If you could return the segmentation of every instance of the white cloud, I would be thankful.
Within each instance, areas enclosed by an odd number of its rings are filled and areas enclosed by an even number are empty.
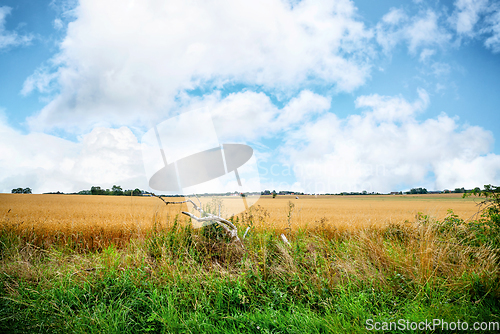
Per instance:
[[[441,62],[434,62],[431,66],[432,71],[435,76],[437,77],[444,76],[450,74],[451,70],[451,66],[449,64]]]
[[[366,114],[378,122],[403,122],[413,118],[415,113],[426,109],[429,104],[429,97],[426,91],[422,89],[418,89],[419,99],[412,103],[407,102],[403,97],[393,97],[381,96],[377,94],[366,96],[362,96],[356,99],[355,104],[357,108],[368,108],[373,110]]]
[[[371,191],[385,192],[421,186],[431,189],[480,186],[490,183],[497,184],[500,180],[500,156],[490,153],[493,142],[492,134],[479,127],[463,125],[444,113],[437,117],[421,121],[418,116],[431,104],[426,90],[418,89],[418,98],[411,102],[400,96],[391,97],[375,94],[358,97],[356,107],[361,109],[361,114],[355,114],[342,119],[329,111],[331,100],[306,90],[300,93],[281,109],[275,106],[266,94],[247,91],[231,94],[223,98],[216,92],[185,104],[186,111],[202,105],[211,110],[219,142],[225,143],[253,141],[260,142],[265,138],[283,138],[284,144],[275,151],[259,152],[259,145],[253,145],[257,157],[272,156],[272,160],[290,164],[293,168],[296,179],[290,187],[310,192]],[[42,133],[19,134],[2,122],[0,126],[0,168],[2,175],[0,191],[9,191],[13,188],[30,186],[37,192],[88,190],[92,184],[110,188],[114,184],[120,184],[125,188],[148,187],[143,165],[140,144],[128,127],[118,129],[96,128],[79,139],[76,143]],[[273,179],[267,175],[264,187],[269,187]],[[287,184],[282,184],[278,188],[285,189]],[[207,186],[216,187],[215,183]]]
[[[377,41],[383,48],[387,52],[391,51],[404,37],[404,31],[398,26],[401,24],[408,21],[408,17],[402,9],[391,8],[389,12],[383,16],[382,21],[377,24],[376,29],[376,37]]]
[[[411,55],[420,53],[420,61],[424,62],[436,53],[436,48],[444,48],[452,45],[458,48],[464,39],[482,39],[486,48],[490,49],[495,53],[500,52],[500,6],[497,2],[486,0],[458,0],[453,3],[453,12],[449,15],[445,10],[437,11],[427,8],[410,17],[402,8],[392,8],[382,18],[375,28],[376,39],[386,54],[390,53],[397,45],[402,43],[406,44]]]
[[[474,28],[480,18],[480,16],[487,8],[488,0],[458,0],[454,3],[455,9],[449,20],[452,25],[459,35],[472,36],[474,35]]]
[[[454,189],[455,185],[457,187],[464,186],[470,189],[477,186],[482,188],[485,184],[497,184],[500,178],[500,155],[488,154],[484,156],[479,156],[469,160],[465,159],[456,158],[446,161],[442,161],[440,164],[436,165],[436,184],[440,185],[444,188]]]
[[[223,99],[218,91],[212,93],[199,98],[185,97],[186,101],[182,111],[187,111],[205,107],[210,110],[216,131],[220,142],[240,141],[257,143],[264,139],[275,137],[284,132],[295,128],[317,116],[327,111],[330,107],[330,99],[307,90],[303,90],[296,96],[290,99],[283,108],[278,108],[267,94],[250,91],[246,91],[230,94]]]
[[[143,1],[130,2],[126,5],[121,1],[82,0],[72,13],[77,18],[67,26],[67,34],[61,45],[61,53],[54,59],[60,93],[38,114],[28,120],[32,129],[59,127],[69,130],[88,128],[96,124],[128,124],[139,121],[147,124],[150,119],[164,118],[176,105],[175,99],[181,91],[201,87],[219,87],[227,82],[261,86],[270,91],[296,91],[308,83],[334,85],[337,90],[350,92],[366,82],[369,76],[371,51],[371,33],[357,18],[356,9],[351,1],[304,0],[292,6],[280,0],[263,1],[171,2]],[[26,83],[24,93],[43,88],[52,78],[34,75]]]
[[[436,51],[432,49],[423,49],[421,53],[420,52],[420,56],[419,60],[420,62],[424,62],[436,53]]]
[[[296,97],[291,99],[288,104],[281,109],[277,108],[272,102],[268,96],[262,93],[246,92],[232,94],[222,100],[216,102],[211,105],[212,112],[215,126],[220,137],[229,140],[238,140],[255,141],[264,138],[268,138],[276,136],[279,132],[288,130],[304,122],[308,121],[314,116],[322,113],[329,109],[330,105],[330,100],[320,95],[304,90]]]
[[[449,18],[449,21],[458,34],[459,38],[464,37],[484,39],[484,45],[495,53],[500,52],[500,6],[495,1],[491,2],[487,0],[459,0],[454,3],[455,8],[452,14]]]
[[[490,15],[486,17],[485,21],[486,21],[487,26],[480,31],[486,33],[492,34],[486,39],[484,43],[486,47],[490,49],[495,53],[500,52],[500,6],[496,6],[492,7]]]
[[[406,43],[410,54],[414,54],[419,50],[423,48],[436,47],[443,47],[447,45],[452,37],[439,22],[439,15],[435,11],[429,9],[424,12],[420,12],[416,15],[410,18],[402,9],[392,8],[376,26],[376,34],[377,42],[381,45],[385,52],[389,52],[398,44],[403,42]],[[425,55],[430,55],[428,50]]]
[[[54,80],[57,79],[57,73],[51,73],[47,67],[41,67],[37,69],[36,68],[35,72],[24,81],[22,91],[21,89],[21,94],[25,96],[35,89],[42,93],[48,93],[52,92],[55,88]]]
[[[438,21],[438,15],[431,10],[427,10],[426,14],[419,17],[414,18],[412,24],[408,27],[406,32],[409,44],[408,48],[411,53],[416,52],[417,48],[430,45],[443,46],[447,44],[452,37],[444,28],[439,26]]]
[[[64,26],[63,21],[61,19],[57,18],[53,21],[53,25],[56,30],[61,30]]]
[[[2,173],[0,180],[0,191],[9,191],[13,188],[30,186],[36,192],[60,191],[69,192],[88,189],[94,184],[109,188],[114,184],[118,184],[125,188],[134,188],[148,189],[148,181],[145,174],[140,145],[137,139],[127,126],[116,129],[97,127],[79,139],[77,143],[46,134],[33,132],[26,135],[21,134],[8,126],[4,119],[0,124],[0,169]],[[301,124],[309,121],[314,117],[323,113],[330,107],[330,100],[304,89],[281,109],[275,106],[267,95],[249,91],[231,94],[223,98],[216,92],[198,99],[189,98],[183,111],[196,109],[201,106],[210,109],[219,143],[258,141],[297,127]],[[203,187],[221,187],[217,180]],[[259,180],[251,180],[250,185],[254,192]],[[244,167],[240,172],[242,178],[246,177]],[[181,140],[173,145],[184,145]],[[193,136],[201,135],[194,131]],[[256,151],[256,155],[262,156]]]
[[[363,96],[357,99],[356,107],[369,109],[362,114],[350,116],[345,119],[339,119],[334,113],[326,113],[290,134],[282,151],[285,161],[294,166],[295,175],[302,188],[309,192],[372,191],[386,192],[400,190],[406,187],[424,186],[428,189],[439,189],[459,187],[473,187],[500,181],[500,156],[489,154],[493,141],[492,134],[479,127],[460,125],[456,118],[452,118],[443,113],[436,118],[419,121],[417,115],[429,105],[429,98],[425,90],[418,90],[419,98],[411,104],[401,97],[391,97],[375,95]]]
[[[19,35],[14,31],[7,31],[5,28],[6,18],[11,12],[12,8],[3,5],[0,9],[0,50],[13,46],[27,45],[32,41],[32,36],[26,35],[23,36]]]
[[[13,130],[3,120],[0,124],[0,169],[2,173],[0,180],[0,192],[10,192],[11,188],[30,187],[37,193],[53,191],[71,192],[88,189],[93,185],[98,185],[109,188],[114,184],[119,184],[125,188],[148,187],[144,175],[139,143],[131,131],[125,127],[114,129],[96,128],[91,132],[82,137],[77,143],[43,133],[32,133],[25,135]]]
[[[396,25],[400,23],[408,20],[408,18],[404,10],[396,8],[391,8],[388,13],[383,16],[382,21],[386,24],[392,25]]]

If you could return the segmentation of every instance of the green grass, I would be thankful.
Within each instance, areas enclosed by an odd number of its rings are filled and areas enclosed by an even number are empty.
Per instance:
[[[0,332],[13,333],[330,333],[365,333],[367,319],[389,322],[403,319],[417,322],[434,319],[449,321],[500,321],[500,282],[498,252],[487,244],[471,245],[451,241],[453,236],[439,228],[438,222],[429,222],[423,222],[390,226],[386,229],[371,229],[350,233],[329,230],[297,231],[288,235],[291,247],[281,243],[278,231],[251,232],[244,242],[246,250],[214,238],[213,234],[191,229],[188,224],[175,222],[165,229],[132,240],[120,249],[112,245],[100,251],[86,251],[71,244],[56,244],[43,248],[33,245],[28,238],[7,227],[0,232]]]

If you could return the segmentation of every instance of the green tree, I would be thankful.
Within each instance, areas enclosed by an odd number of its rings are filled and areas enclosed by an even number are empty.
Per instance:
[[[412,188],[409,193],[408,191],[407,194],[427,194],[428,192],[426,188]]]
[[[112,194],[115,195],[123,195],[123,190],[121,186],[113,185],[112,190]]]
[[[31,188],[27,187],[28,188],[24,188],[22,191],[22,193],[27,194],[31,194],[32,192]]]
[[[140,189],[136,188],[137,189],[133,190],[133,196],[140,196],[142,193]]]
[[[91,194],[94,195],[100,195],[102,194],[102,190],[100,186],[92,186],[91,189]]]

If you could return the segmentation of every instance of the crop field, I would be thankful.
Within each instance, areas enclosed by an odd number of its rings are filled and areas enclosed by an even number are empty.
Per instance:
[[[250,215],[259,216],[257,228],[279,230],[289,227],[293,229],[304,228],[315,228],[319,224],[325,227],[351,230],[368,227],[385,226],[391,223],[401,223],[405,221],[413,221],[419,213],[439,220],[445,218],[450,209],[461,218],[468,219],[477,212],[477,198],[462,198],[461,194],[434,194],[432,195],[407,195],[395,196],[391,195],[341,196],[302,196],[298,199],[294,196],[263,196],[246,212],[239,215],[238,220]],[[52,232],[94,234],[98,232],[107,233],[114,238],[135,233],[141,234],[152,229],[155,224],[160,227],[174,220],[176,216],[183,221],[187,220],[180,212],[190,210],[186,204],[166,206],[162,201],[154,197],[144,197],[69,195],[44,195],[0,194],[0,218],[2,222],[12,224],[23,229],[31,229],[46,233]],[[227,198],[225,203],[240,202],[240,198]],[[185,198],[166,198],[167,201],[181,201]],[[211,202],[201,197],[202,206],[207,205]]]
[[[104,247],[112,243],[119,246],[127,242],[131,238],[145,235],[153,230],[165,228],[176,219],[185,225],[190,224],[189,219],[180,212],[193,210],[187,204],[165,205],[160,199],[153,197],[131,196],[47,195],[0,194],[0,223],[11,226],[25,234],[30,232],[36,244],[48,246],[57,239],[67,242],[77,242],[84,248],[95,249]],[[371,227],[383,227],[393,223],[397,224],[407,221],[414,221],[419,214],[435,219],[443,219],[450,209],[461,218],[467,219],[477,212],[476,201],[472,198],[462,198],[461,194],[442,194],[440,195],[412,195],[396,196],[392,195],[338,196],[302,196],[298,199],[294,196],[263,196],[248,210],[232,218],[241,223],[243,229],[249,226],[258,231],[267,230],[281,233],[288,228],[292,230],[302,229],[355,230]],[[228,197],[224,201],[223,211],[230,211],[233,203],[241,204],[241,197]],[[210,206],[212,200],[203,197],[199,198],[203,207]],[[183,197],[165,199],[168,201],[184,201]]]
[[[402,319],[409,322],[419,322],[431,319],[485,323],[490,332],[500,332],[500,228],[497,215],[480,219],[476,197],[462,198],[461,194],[350,196],[263,196],[248,210],[231,218],[242,236],[247,227],[252,227],[241,245],[231,241],[214,226],[193,229],[188,217],[180,213],[191,209],[185,204],[165,205],[159,198],[114,196],[0,194],[0,332],[17,333],[37,332],[52,333],[366,333],[369,321],[390,323]],[[220,208],[222,213],[230,212],[242,198],[226,198]],[[202,207],[217,211],[219,202],[201,197]],[[427,332],[450,332],[440,327]],[[166,201],[181,201],[185,198],[167,198]],[[405,333],[407,329],[391,331]]]
[[[386,195],[340,196],[299,196],[298,200],[293,196],[279,196],[274,199],[270,196],[264,196],[256,203],[270,213],[271,221],[279,228],[284,228],[288,222],[288,215],[291,210],[292,228],[301,227],[314,228],[319,223],[338,228],[351,229],[356,229],[377,226],[381,227],[391,223],[400,223],[406,221],[413,221],[419,213],[438,219],[443,219],[448,213],[449,209],[462,218],[467,219],[477,212],[477,200],[473,198],[462,198],[462,194],[437,194],[435,195],[404,195],[400,196]],[[293,205],[292,210],[289,206],[290,201]]]

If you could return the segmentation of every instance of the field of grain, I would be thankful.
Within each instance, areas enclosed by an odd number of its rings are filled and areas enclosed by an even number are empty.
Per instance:
[[[431,195],[412,195],[394,196],[390,195],[338,196],[299,196],[298,200],[293,196],[279,196],[274,199],[270,196],[264,196],[256,203],[268,211],[274,224],[281,228],[288,224],[288,215],[291,210],[291,223],[292,227],[314,227],[319,223],[338,228],[355,229],[376,226],[381,227],[390,223],[398,223],[406,221],[414,221],[418,213],[428,216],[433,219],[443,219],[448,213],[449,208],[462,218],[467,219],[477,212],[477,199],[471,198],[462,198],[461,194],[435,194]],[[291,209],[289,203],[293,204]]]
[[[53,237],[71,234],[89,238],[98,243],[103,238],[117,242],[135,235],[142,235],[155,228],[160,229],[173,223],[177,217],[182,224],[189,220],[180,212],[191,209],[184,204],[166,206],[160,199],[152,197],[99,196],[71,195],[46,195],[0,194],[0,217],[2,224],[8,224],[22,230],[30,230],[49,239]],[[443,219],[447,214],[447,210],[451,209],[463,219],[470,218],[477,210],[475,198],[462,199],[461,194],[440,194],[442,195],[366,196],[302,196],[298,199],[293,196],[279,196],[274,199],[270,196],[263,196],[247,211],[239,215],[237,221],[245,225],[251,222],[255,229],[282,230],[288,228],[295,230],[301,228],[332,228],[346,230],[352,230],[369,227],[382,227],[388,224],[415,220],[418,213],[437,219]],[[230,207],[231,201],[242,201],[238,198],[228,198],[223,202]],[[180,201],[184,198],[169,198],[168,201]],[[207,204],[209,200],[201,198],[203,205]]]
[[[248,210],[232,218],[241,235],[248,225],[252,227],[242,244],[229,242],[213,228],[192,230],[188,218],[180,213],[191,208],[186,205],[166,205],[158,198],[150,197],[0,194],[0,332],[123,333],[151,332],[160,333],[258,333],[366,333],[365,321],[372,318],[377,321],[441,319],[447,321],[489,322],[498,333],[500,308],[500,260],[498,229],[485,221],[465,223],[455,216],[443,221],[450,208],[462,219],[470,218],[477,210],[475,198],[461,198],[460,194],[400,196],[295,196],[262,197]],[[233,209],[242,198],[234,197],[222,200],[221,211]],[[208,198],[201,198],[202,205],[218,209],[218,202]]]

